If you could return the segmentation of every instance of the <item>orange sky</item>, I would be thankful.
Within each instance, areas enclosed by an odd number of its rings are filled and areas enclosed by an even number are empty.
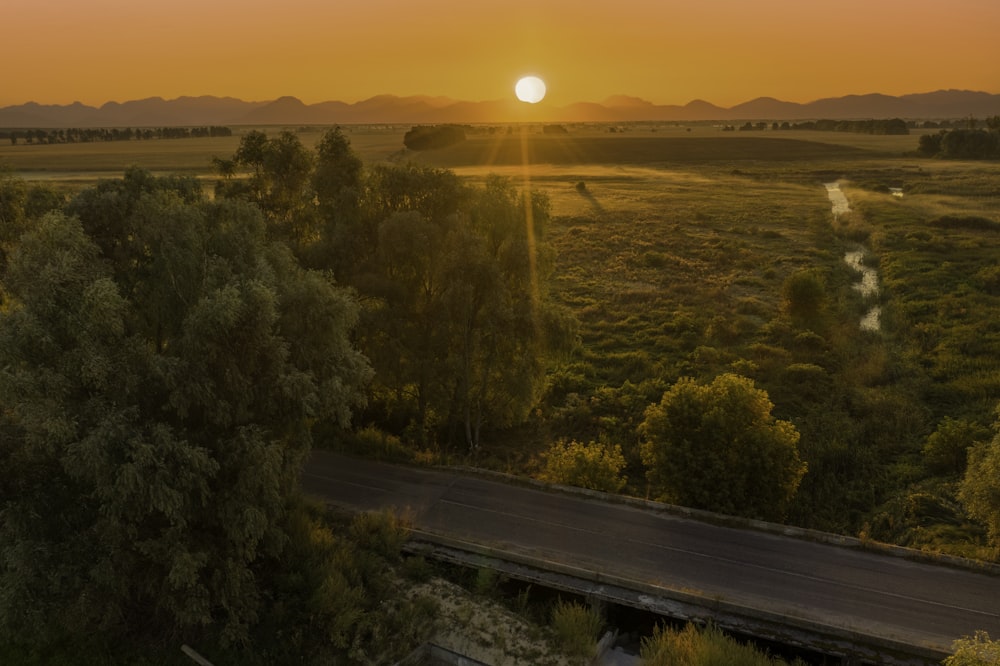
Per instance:
[[[309,103],[331,100],[354,102],[379,94],[428,94],[480,102],[512,96],[516,78],[530,72],[545,78],[549,91],[545,104],[600,101],[613,94],[635,95],[659,104],[682,104],[700,98],[725,107],[763,95],[798,102],[856,93],[904,94],[954,87],[1000,93],[1000,0],[685,0],[251,0],[4,0],[0,88],[0,107],[32,101],[51,105],[78,101],[92,105],[154,96],[215,95],[262,101],[289,94]]]

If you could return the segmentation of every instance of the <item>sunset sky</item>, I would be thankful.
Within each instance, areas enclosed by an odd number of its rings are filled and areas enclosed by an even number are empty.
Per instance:
[[[81,102],[91,105],[145,98],[212,95],[264,102],[288,94],[309,103],[332,100],[355,102],[379,94],[443,96],[478,102],[513,96],[513,85],[522,74],[537,74],[547,82],[546,105],[601,100],[616,94],[634,95],[659,104],[683,104],[698,98],[726,107],[763,95],[802,103],[825,97],[878,92],[895,95],[953,88],[1000,93],[1000,3],[996,0],[757,0],[422,0],[174,0],[167,2],[129,0],[4,0],[4,27],[0,47],[0,107],[33,101],[49,105]]]

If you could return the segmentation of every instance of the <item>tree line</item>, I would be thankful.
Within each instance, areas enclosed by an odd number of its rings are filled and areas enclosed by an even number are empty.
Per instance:
[[[921,135],[918,150],[924,156],[957,159],[1000,159],[1000,116],[993,116],[985,120],[986,128],[977,128],[975,119],[970,119],[966,128],[943,129],[936,133]]]
[[[890,119],[844,120],[819,119],[793,123],[786,121],[780,122],[774,121],[770,125],[764,121],[753,122],[747,121],[742,125],[725,125],[722,131],[764,131],[769,128],[773,131],[806,130],[857,133],[879,135],[906,135],[910,133],[910,128],[907,122],[899,118]]]
[[[29,129],[0,131],[0,140],[9,140],[13,146],[22,141],[26,144],[55,144],[142,140],[196,138],[233,136],[231,128],[223,126],[206,126],[200,127],[120,128],[84,128],[46,129]]]

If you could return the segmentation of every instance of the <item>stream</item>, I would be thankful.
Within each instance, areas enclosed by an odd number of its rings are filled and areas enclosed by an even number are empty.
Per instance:
[[[857,249],[846,252],[844,256],[845,263],[861,276],[860,281],[852,285],[861,295],[864,301],[868,302],[877,299],[880,291],[878,275],[877,271],[864,263],[864,258],[870,253],[865,247],[859,245]],[[832,211],[835,219],[841,215],[850,212],[849,202],[840,187],[838,182],[824,184],[832,205]],[[870,307],[859,323],[859,329],[866,331],[878,332],[881,328],[881,306],[876,303]]]

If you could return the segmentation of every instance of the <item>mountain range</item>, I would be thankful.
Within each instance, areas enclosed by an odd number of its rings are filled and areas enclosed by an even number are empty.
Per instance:
[[[962,90],[944,90],[899,96],[872,94],[826,98],[800,104],[764,96],[726,109],[699,99],[684,105],[657,105],[634,96],[614,95],[600,103],[584,102],[558,107],[545,104],[528,105],[512,99],[472,102],[441,97],[381,95],[355,103],[336,101],[309,104],[289,95],[272,101],[250,102],[230,97],[181,97],[169,100],[157,97],[120,103],[111,101],[97,108],[77,102],[69,105],[44,105],[32,102],[0,108],[0,127],[11,128],[209,126],[262,125],[403,124],[537,122],[719,121],[900,118],[909,119],[941,119],[1000,115],[1000,94]]]

